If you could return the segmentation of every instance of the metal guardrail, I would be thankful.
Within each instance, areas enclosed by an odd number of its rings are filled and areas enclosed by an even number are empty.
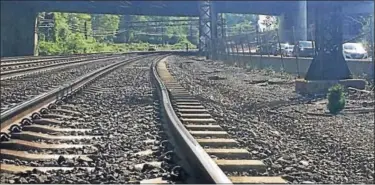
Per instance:
[[[252,53],[246,52],[242,53],[242,52],[237,54],[237,52],[227,52],[232,56],[237,56],[235,55],[242,56],[260,57],[262,56],[264,58],[280,58],[281,60],[281,56],[279,55],[268,54]],[[344,59],[347,61],[358,61],[371,62],[372,58],[370,57],[366,59]],[[283,56],[284,59],[294,59],[297,57],[289,56]],[[299,58],[303,58],[312,60],[314,58],[312,57],[303,57],[299,56]]]
[[[184,156],[190,164],[194,164],[194,170],[198,170],[201,177],[204,175],[208,178],[205,180],[209,183],[222,184],[233,184],[230,180],[218,166],[213,160],[204,150],[183,125],[179,119],[174,111],[167,89],[164,84],[160,78],[156,69],[156,65],[161,59],[154,61],[151,67],[151,69],[153,76],[153,80],[157,83],[156,88],[159,95],[160,100],[163,112],[166,114],[168,125],[171,129],[175,139],[178,141],[179,148],[181,148],[185,154]]]

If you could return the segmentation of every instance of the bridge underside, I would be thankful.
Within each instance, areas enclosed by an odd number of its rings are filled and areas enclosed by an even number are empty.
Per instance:
[[[31,2],[27,1],[23,1],[23,4],[35,7],[38,11],[55,12],[67,12],[84,13],[107,14],[120,14],[139,15],[162,16],[199,16],[199,1],[35,1]],[[284,11],[288,10],[293,11],[293,2],[267,1],[213,1],[212,3],[215,7],[217,13],[226,13],[249,14],[279,15]]]
[[[29,7],[32,7],[38,11],[53,12],[65,12],[84,13],[107,14],[118,14],[139,15],[162,16],[199,16],[199,1],[50,1],[42,1],[26,0],[15,3],[22,4]],[[217,13],[253,14],[274,15],[281,15],[286,12],[293,12],[299,9],[298,8],[297,1],[211,1]],[[349,14],[374,13],[374,3],[370,1],[337,1],[337,3],[346,4],[343,11]],[[307,5],[310,10],[320,6],[320,1],[307,1]]]

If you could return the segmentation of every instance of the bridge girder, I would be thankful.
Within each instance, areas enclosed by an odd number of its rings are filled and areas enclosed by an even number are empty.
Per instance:
[[[8,38],[6,39],[11,43],[32,43],[32,36],[28,32],[34,32],[35,28],[31,29],[24,29],[21,24],[22,20],[27,18],[22,18],[22,16],[29,15],[33,15],[38,12],[68,12],[81,13],[104,14],[121,14],[142,15],[175,16],[200,16],[200,11],[198,5],[199,1],[51,1],[53,0],[41,1],[26,0],[24,1],[1,1],[1,7],[11,7],[11,9],[5,8],[7,12],[15,12],[21,9],[26,10],[15,17],[21,21],[14,21],[7,26],[10,27],[15,23],[13,31],[3,32],[3,27],[7,27],[6,23],[2,21],[2,38]],[[246,2],[232,1],[212,1],[215,13],[215,16],[212,16],[207,19],[211,27],[208,35],[210,40],[217,37],[216,31],[216,14],[221,13],[237,13],[260,14],[277,15],[287,11],[295,11],[298,6],[291,1],[290,2],[270,1],[250,1]],[[345,6],[350,7],[354,5],[358,5],[359,1],[349,1],[345,2],[338,2],[346,4]],[[317,8],[321,2],[308,1],[308,7]],[[12,16],[12,13],[7,14],[2,11],[2,19],[8,16],[10,20]],[[23,55],[20,53],[27,53],[33,49],[27,49],[27,52],[19,51],[13,51],[14,54]],[[22,37],[15,36],[18,35],[30,35],[29,38],[24,38],[24,41],[20,41]],[[3,47],[6,42],[2,40],[1,44]],[[18,40],[11,41],[9,41],[13,38]],[[15,46],[11,48],[17,49],[18,47]],[[28,44],[20,44],[24,45]]]

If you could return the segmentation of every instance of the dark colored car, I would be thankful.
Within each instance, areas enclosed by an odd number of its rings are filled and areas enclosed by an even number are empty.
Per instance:
[[[294,57],[298,55],[300,57],[313,57],[314,55],[314,50],[312,41],[298,41],[295,45],[293,51],[293,55]]]
[[[276,56],[282,54],[284,54],[285,53],[287,48],[288,48],[289,44],[287,43],[280,43],[280,46],[277,42],[273,48],[273,55]]]
[[[274,43],[267,46],[269,47],[265,49],[263,50],[266,50],[265,52],[264,53],[276,56],[281,54],[284,53],[284,52],[288,45],[287,43],[280,43],[280,46],[278,43]],[[267,51],[266,49],[268,49]]]
[[[148,48],[148,51],[156,51],[156,48],[151,46],[151,47]]]
[[[271,44],[266,44],[261,46],[257,46],[256,52],[263,55],[277,55],[277,48],[278,48],[276,44],[273,44],[269,43]]]

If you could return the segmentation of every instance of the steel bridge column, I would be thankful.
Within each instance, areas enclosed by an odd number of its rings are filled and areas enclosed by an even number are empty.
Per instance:
[[[37,40],[36,25],[37,23],[36,18],[38,12],[29,7],[24,7],[17,4],[13,2],[3,2],[2,0],[1,5],[1,57],[18,56],[29,56],[33,55],[37,53]]]
[[[342,53],[342,49],[343,37],[342,30],[343,14],[341,5],[339,3],[331,2],[323,2],[322,0],[320,8],[316,8],[316,28],[315,33],[316,37],[315,44],[316,50],[316,54],[313,59],[311,64],[305,77],[306,80],[336,80],[347,79],[351,78],[351,73],[346,62]]]
[[[210,12],[210,18],[211,28],[210,26],[211,32],[211,42],[210,40],[211,46],[211,51],[210,51],[212,59],[217,59],[218,41],[218,28],[217,24],[219,19],[218,18],[218,13],[216,13],[216,9],[212,1],[211,0]]]
[[[225,41],[224,43],[225,37],[225,22],[223,17],[223,13],[219,13],[221,14],[218,14],[217,23],[217,54],[221,54],[225,53]]]
[[[199,51],[201,54],[205,54],[208,59],[208,54],[209,50],[208,50],[211,38],[211,17],[210,19],[211,14],[210,5],[210,1],[206,1],[208,0],[204,1],[200,1],[199,4],[199,9],[200,13],[199,20]]]

